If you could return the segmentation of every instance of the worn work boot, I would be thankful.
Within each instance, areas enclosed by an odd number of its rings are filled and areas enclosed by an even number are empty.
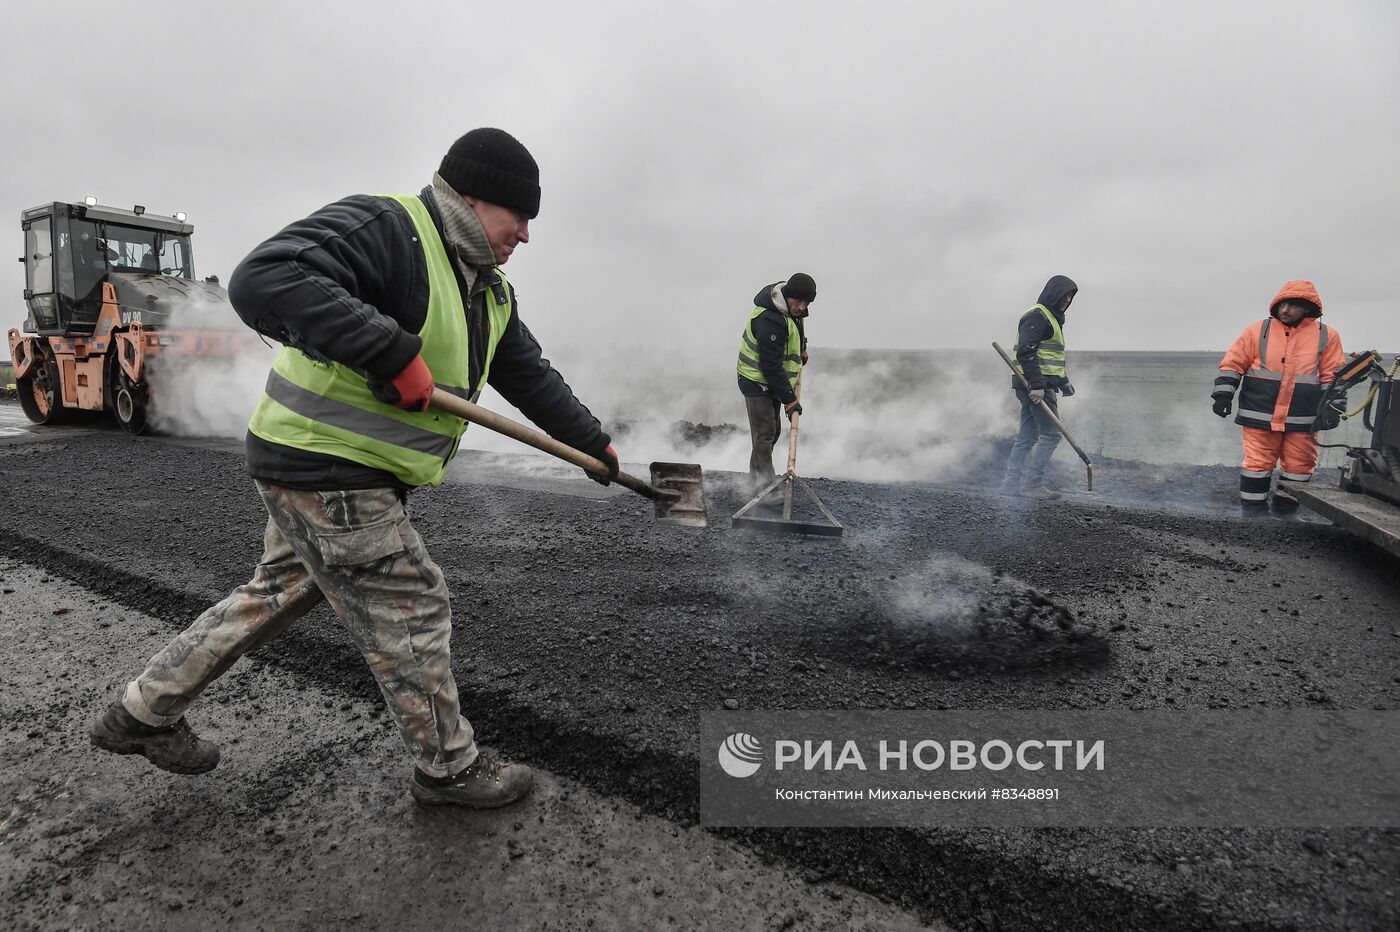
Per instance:
[[[1269,515],[1269,509],[1267,501],[1241,500],[1241,517],[1248,519],[1267,518]]]
[[[90,727],[90,740],[94,747],[118,754],[140,754],[160,769],[179,774],[200,774],[214,769],[220,758],[220,746],[198,738],[183,718],[171,726],[162,727],[150,726],[138,720],[118,700]]]
[[[1013,480],[1007,479],[1002,482],[997,491],[999,495],[1011,497],[1016,497],[1021,495],[1019,480]]]
[[[1020,492],[1021,496],[1030,499],[1044,501],[1059,500],[1060,494],[1041,484],[1025,488]]]
[[[530,768],[524,764],[502,762],[491,753],[481,750],[473,764],[453,777],[434,778],[416,769],[411,788],[412,796],[421,806],[452,805],[476,809],[493,809],[510,805],[526,797],[531,790],[533,777]]]
[[[759,498],[757,502],[754,506],[756,510],[760,509],[768,512],[779,511],[783,508],[784,500],[783,491],[781,487]]]
[[[1269,502],[1270,510],[1274,518],[1288,522],[1296,522],[1300,520],[1299,513],[1300,503],[1295,497],[1276,490]]]

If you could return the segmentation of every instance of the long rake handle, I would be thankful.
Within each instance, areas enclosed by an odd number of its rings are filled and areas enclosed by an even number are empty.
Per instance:
[[[800,415],[794,412],[790,417],[789,449],[786,475],[790,477],[796,477],[796,464],[798,445],[799,423]],[[792,482],[787,482],[784,487],[783,519],[787,520],[791,518],[793,489]],[[800,403],[800,394],[803,371],[799,371],[797,379],[793,383],[794,396]]]
[[[430,402],[431,407],[504,435],[580,467],[593,475],[608,476],[608,467],[602,461],[555,439],[438,388],[434,388]],[[624,472],[619,472],[615,481],[627,488],[650,499],[664,501],[674,501],[681,497],[680,493],[669,489],[659,489],[640,479]]]
[[[794,412],[790,417],[790,430],[787,469],[788,473],[795,473],[798,444],[798,426],[800,415]],[[800,401],[800,397],[802,373],[800,372],[793,385],[795,397]]]

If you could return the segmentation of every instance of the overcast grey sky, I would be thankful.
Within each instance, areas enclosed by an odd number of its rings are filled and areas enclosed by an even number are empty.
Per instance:
[[[1394,270],[1400,238],[1400,3],[1177,2],[557,3],[91,3],[10,5],[0,46],[7,157],[0,178],[0,207],[11,219],[12,256],[20,255],[19,210],[94,193],[105,203],[190,214],[199,273],[227,277],[244,253],[286,223],[348,193],[417,190],[455,137],[477,125],[501,125],[521,139],[541,163],[543,202],[531,239],[508,265],[525,318],[545,341],[583,347],[641,343],[729,357],[757,287],[803,269],[819,282],[811,325],[814,346],[977,347],[1014,338],[1014,323],[1052,273],[1070,274],[1082,287],[1067,330],[1071,349],[1223,349],[1288,278],[1314,279],[1347,348],[1400,349]],[[0,280],[5,328],[23,320],[21,267],[10,259]]]

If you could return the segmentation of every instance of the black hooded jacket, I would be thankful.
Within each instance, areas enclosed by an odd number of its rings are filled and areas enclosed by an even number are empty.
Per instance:
[[[1040,342],[1052,338],[1053,330],[1043,314],[1034,306],[1019,319],[1016,359],[1023,369],[1026,379],[1032,389],[1058,388],[1070,380],[1066,377],[1048,377],[1042,374],[1037,353]],[[1065,316],[1057,307],[1063,298],[1077,293],[1077,285],[1069,277],[1055,274],[1045,285],[1036,303],[1047,307],[1063,327]],[[1013,376],[1013,388],[1021,388],[1020,381]]]
[[[738,376],[740,391],[747,396],[760,396],[769,394],[786,406],[797,399],[783,365],[786,350],[788,316],[778,309],[772,301],[771,293],[777,282],[764,287],[754,297],[754,306],[765,308],[765,312],[753,319],[753,334],[758,347],[759,369],[767,381],[766,385]],[[807,348],[803,319],[791,318],[798,328],[802,351]]]
[[[382,381],[390,381],[419,353],[421,341],[417,334],[426,319],[429,294],[426,261],[411,218],[402,206],[389,198],[355,195],[335,202],[294,223],[254,249],[237,267],[228,283],[231,303],[247,325],[320,361],[332,360]],[[541,347],[519,317],[517,305],[510,318],[492,360],[488,384],[548,434],[569,445],[595,455],[611,442],[599,423],[542,355]],[[324,491],[403,486],[394,475],[342,459],[270,443],[249,432],[246,442],[247,467],[251,477],[290,488]],[[479,274],[470,293],[457,273],[468,325],[471,385],[480,378],[487,341],[486,288],[502,286],[490,271]],[[441,236],[444,228],[431,186],[420,194]]]

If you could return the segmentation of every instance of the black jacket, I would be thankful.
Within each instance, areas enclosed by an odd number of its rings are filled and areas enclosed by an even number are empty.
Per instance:
[[[767,309],[752,321],[754,337],[758,347],[759,369],[767,381],[766,385],[739,376],[738,381],[741,392],[749,397],[770,394],[785,405],[797,400],[783,365],[787,341],[787,322],[789,318],[774,305],[771,296],[774,285],[770,284],[754,296],[754,306]],[[792,319],[798,328],[802,349],[806,350],[806,340],[802,319]]]
[[[1041,373],[1037,351],[1041,342],[1052,338],[1053,330],[1050,324],[1039,310],[1034,307],[1023,314],[1019,322],[1016,359],[1023,369],[1026,379],[1032,389],[1058,388],[1070,380],[1066,377],[1047,377]],[[1047,282],[1036,303],[1047,307],[1063,327],[1065,315],[1056,308],[1063,298],[1077,293],[1077,285],[1066,276],[1056,275]],[[1021,388],[1020,382],[1013,376],[1013,388]]]
[[[359,195],[344,198],[289,226],[254,249],[235,270],[228,285],[231,303],[247,325],[320,361],[335,361],[381,381],[390,381],[419,353],[429,294],[426,262],[409,214],[392,199]],[[611,440],[543,354],[515,308],[492,360],[488,384],[548,434],[571,446],[597,455]],[[291,488],[321,490],[403,486],[393,475],[352,462],[271,443],[247,434],[247,469],[254,478]],[[487,341],[486,288],[501,285],[492,271],[480,273],[470,294],[463,287],[463,302],[468,319],[471,385],[480,378]],[[420,194],[441,235],[444,228],[430,187]]]

